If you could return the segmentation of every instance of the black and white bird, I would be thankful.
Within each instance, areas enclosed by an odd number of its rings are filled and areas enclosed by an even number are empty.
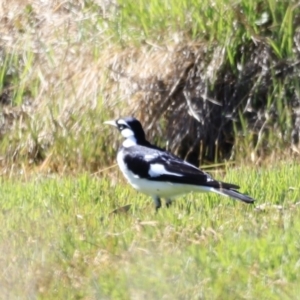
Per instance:
[[[146,140],[145,134],[140,122],[136,119],[132,117],[127,117],[119,119],[103,122],[117,128],[125,139],[117,154],[117,161],[120,169],[127,180],[136,190],[153,197],[156,210],[161,207],[161,198],[165,198],[167,208],[171,203],[172,199],[178,196],[191,192],[213,192],[236,199],[249,204],[254,202],[254,199],[237,191],[240,188],[237,185],[214,180],[211,176],[193,165],[158,147],[152,144]]]

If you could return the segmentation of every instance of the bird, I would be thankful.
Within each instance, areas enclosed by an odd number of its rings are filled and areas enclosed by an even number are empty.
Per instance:
[[[212,192],[238,200],[248,204],[254,203],[255,200],[249,196],[238,192],[239,185],[218,181],[212,178],[212,176],[186,161],[159,147],[150,143],[147,139],[143,128],[139,120],[133,117],[125,117],[114,120],[106,121],[103,123],[116,127],[119,131],[125,140],[123,142],[117,153],[117,162],[120,169],[126,179],[133,188],[153,198],[156,212],[161,208],[161,199],[164,198],[168,208],[170,206],[174,198],[192,192]]]

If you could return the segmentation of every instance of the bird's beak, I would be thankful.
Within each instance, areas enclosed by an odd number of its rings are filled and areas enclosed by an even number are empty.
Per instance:
[[[110,121],[105,121],[104,124],[107,124],[112,126],[117,127],[117,124],[115,120],[108,120]]]

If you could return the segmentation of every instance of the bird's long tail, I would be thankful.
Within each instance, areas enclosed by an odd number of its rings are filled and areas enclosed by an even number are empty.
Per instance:
[[[237,191],[232,189],[225,189],[219,188],[215,188],[212,190],[216,193],[233,198],[244,202],[249,204],[254,203],[255,200],[249,196],[248,196]]]

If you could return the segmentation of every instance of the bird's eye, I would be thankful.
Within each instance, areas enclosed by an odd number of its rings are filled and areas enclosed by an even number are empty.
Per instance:
[[[122,130],[126,127],[123,125],[119,125],[119,129]]]

